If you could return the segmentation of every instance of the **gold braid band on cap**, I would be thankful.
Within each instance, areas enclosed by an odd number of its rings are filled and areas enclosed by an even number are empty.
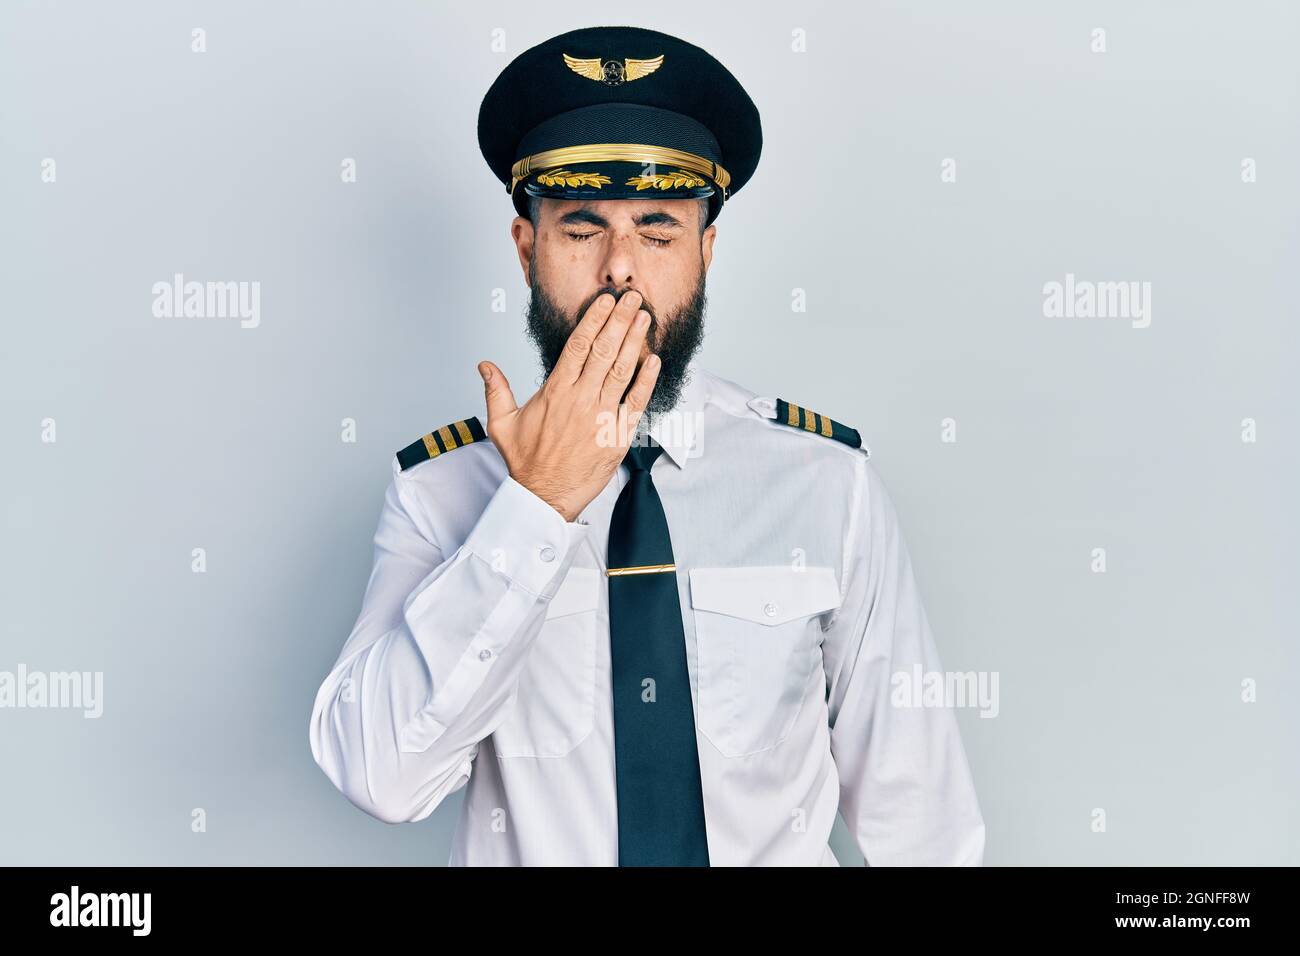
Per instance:
[[[708,177],[722,190],[723,199],[729,198],[727,189],[732,177],[722,166],[696,154],[670,148],[643,144],[592,144],[554,149],[533,154],[514,163],[511,170],[512,178],[507,190],[512,196],[517,184],[536,170],[580,163],[603,162],[629,162],[647,164],[669,164]]]

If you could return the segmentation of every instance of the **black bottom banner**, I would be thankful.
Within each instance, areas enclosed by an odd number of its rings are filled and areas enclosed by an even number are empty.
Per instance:
[[[738,921],[750,920],[753,929],[786,937],[811,918],[829,931],[861,933],[861,942],[921,945],[952,939],[982,943],[1018,939],[1110,937],[1181,946],[1199,940],[1227,946],[1261,932],[1272,938],[1292,922],[1287,911],[1296,871],[1276,868],[1074,868],[946,870],[825,868],[814,872],[673,870],[508,870],[425,868],[59,868],[6,868],[0,908],[6,939],[76,935],[78,944],[155,939],[209,943],[291,936],[295,943],[380,943],[410,933],[430,947],[480,930],[493,946],[517,932],[527,939],[625,923],[631,939],[659,933],[669,924],[689,924],[698,939],[713,927],[732,935]]]

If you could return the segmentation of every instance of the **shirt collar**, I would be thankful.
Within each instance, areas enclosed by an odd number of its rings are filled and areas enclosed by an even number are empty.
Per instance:
[[[699,441],[703,409],[708,396],[706,373],[693,362],[687,365],[687,379],[684,384],[677,403],[672,410],[654,416],[648,431],[651,437],[664,448],[665,452],[679,467],[684,469],[689,458],[696,457],[695,449],[701,445]]]

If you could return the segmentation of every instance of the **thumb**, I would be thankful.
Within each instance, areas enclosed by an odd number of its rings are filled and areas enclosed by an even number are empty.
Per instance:
[[[484,381],[487,416],[489,422],[507,416],[517,408],[514,398],[507,379],[500,369],[491,362],[484,359],[477,367]]]

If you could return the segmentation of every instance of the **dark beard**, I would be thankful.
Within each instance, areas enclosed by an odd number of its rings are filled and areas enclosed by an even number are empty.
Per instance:
[[[703,340],[703,317],[706,304],[704,270],[701,269],[696,286],[689,300],[662,323],[649,301],[643,301],[642,307],[652,316],[646,339],[649,349],[660,357],[662,365],[646,412],[651,416],[674,409],[687,379],[687,368]],[[527,332],[538,351],[545,378],[551,374],[574,327],[598,296],[607,292],[619,297],[621,291],[611,287],[599,289],[571,316],[564,313],[547,295],[537,280],[537,269],[530,263],[530,299],[527,312]]]

